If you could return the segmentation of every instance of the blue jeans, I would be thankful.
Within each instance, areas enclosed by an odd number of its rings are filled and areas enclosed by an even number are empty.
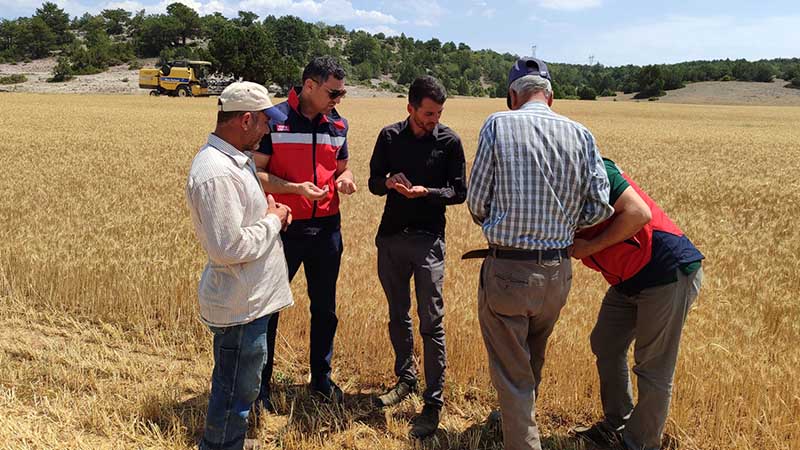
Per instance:
[[[312,389],[328,394],[331,388],[330,378],[334,339],[338,322],[336,311],[336,284],[338,277],[343,246],[340,229],[323,229],[312,235],[295,235],[283,232],[282,237],[290,281],[295,275],[302,263],[304,267],[310,304],[311,321],[310,328],[310,358],[311,384]],[[279,313],[274,313],[270,321],[268,335],[269,356],[263,371],[261,393],[258,400],[264,408],[270,408],[270,382],[273,371],[275,342],[279,318]]]
[[[222,328],[209,327],[214,335],[213,342],[214,364],[205,430],[199,446],[200,450],[225,450],[242,449],[248,427],[248,416],[251,408],[259,393],[262,372],[267,356],[267,329],[271,315],[267,315],[246,324]]]

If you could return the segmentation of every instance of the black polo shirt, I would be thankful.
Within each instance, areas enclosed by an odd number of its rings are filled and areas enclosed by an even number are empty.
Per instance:
[[[439,123],[431,135],[416,138],[407,119],[381,129],[370,162],[369,190],[376,195],[388,195],[378,234],[386,236],[407,230],[428,232],[444,237],[446,205],[464,203],[467,191],[464,153],[460,138],[453,130]],[[388,190],[385,184],[387,177],[402,172],[413,184],[426,187],[429,192],[427,196],[414,199],[407,198],[393,189]]]

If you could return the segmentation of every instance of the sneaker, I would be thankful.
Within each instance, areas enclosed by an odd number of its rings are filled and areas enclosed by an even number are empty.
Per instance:
[[[423,439],[434,434],[438,428],[440,417],[441,407],[439,406],[426,404],[423,408],[422,412],[412,420],[412,427],[409,434],[413,439]]]
[[[382,395],[374,398],[374,402],[375,406],[381,408],[398,404],[412,393],[417,391],[417,384],[415,383],[411,384],[401,380],[391,389]]]
[[[574,436],[595,446],[605,448],[621,448],[622,440],[622,427],[615,429],[611,428],[603,422],[598,422],[590,426],[577,426],[571,430]]]
[[[339,386],[335,384],[331,379],[329,382],[329,389],[326,391],[311,386],[311,390],[313,395],[317,397],[321,402],[325,403],[342,404],[344,401],[344,396],[343,392]]]

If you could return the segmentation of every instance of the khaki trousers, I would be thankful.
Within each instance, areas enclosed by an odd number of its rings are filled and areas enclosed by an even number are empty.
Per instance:
[[[504,446],[505,450],[541,450],[541,442],[535,418],[535,404],[545,357],[546,344],[569,293],[572,277],[571,260],[558,257],[554,260],[536,261],[501,259],[490,256],[485,259],[481,272],[479,292],[479,321],[488,356],[491,380],[497,392],[501,412]]]
[[[681,335],[687,314],[699,292],[704,272],[700,269],[688,276],[677,270],[677,282],[642,290],[638,295],[629,296],[612,287],[608,290],[601,307],[597,322],[591,334],[591,346],[596,358],[600,381],[600,390],[606,425],[615,429],[622,429],[626,448],[633,450],[657,450],[661,448],[661,442],[670,404],[673,380]],[[628,349],[634,340],[634,363],[633,370],[638,380],[638,401],[635,406],[627,362]]]

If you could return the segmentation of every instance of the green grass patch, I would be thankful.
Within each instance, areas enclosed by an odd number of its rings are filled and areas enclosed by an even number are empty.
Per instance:
[[[0,76],[0,85],[6,85],[22,83],[26,82],[28,80],[26,76],[22,74],[13,74],[8,76]]]

